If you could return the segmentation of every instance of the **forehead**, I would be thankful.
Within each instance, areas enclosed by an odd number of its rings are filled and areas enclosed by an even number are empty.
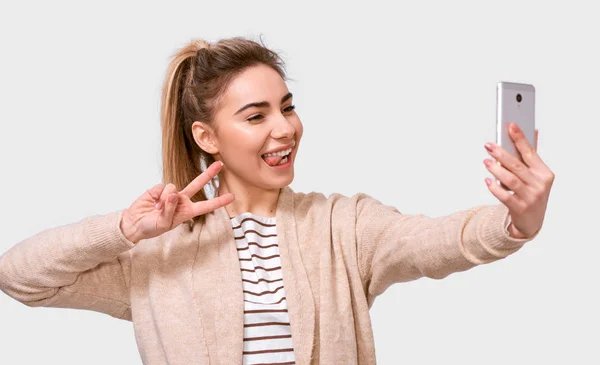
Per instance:
[[[267,101],[278,104],[283,96],[289,92],[289,91],[284,79],[274,70],[270,67],[265,65],[259,65],[248,68],[234,78],[223,95],[222,99],[222,106],[224,109],[231,108],[237,108],[248,103],[254,102]]]

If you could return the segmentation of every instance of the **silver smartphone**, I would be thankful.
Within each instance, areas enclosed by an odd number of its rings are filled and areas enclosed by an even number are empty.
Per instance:
[[[535,123],[535,89],[533,85],[527,84],[507,82],[499,82],[497,86],[497,126],[496,143],[501,146],[508,152],[521,159],[508,133],[508,126],[510,122],[515,123],[520,126],[526,138],[532,146],[534,145]]]
[[[535,89],[533,85],[520,83],[508,82],[499,82],[497,86],[497,120],[496,143],[504,148],[507,152],[512,154],[523,161],[512,140],[509,135],[508,130],[509,123],[515,123],[520,127],[531,146],[534,146],[535,124]],[[505,189],[507,188],[502,184]]]

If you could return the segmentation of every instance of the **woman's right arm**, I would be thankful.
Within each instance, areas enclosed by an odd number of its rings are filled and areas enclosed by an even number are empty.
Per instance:
[[[45,230],[15,245],[0,257],[0,289],[11,297],[31,307],[43,306],[92,310],[108,314],[117,318],[131,320],[131,315],[129,295],[131,258],[128,252],[139,241],[156,237],[195,217],[222,207],[232,202],[234,198],[231,193],[205,201],[193,202],[192,197],[222,169],[222,163],[214,163],[182,190],[178,192],[173,184],[158,184],[138,197],[129,208],[105,215],[91,216],[76,223]]]
[[[78,222],[45,230],[16,244],[0,257],[0,290],[23,304],[33,307],[50,307],[84,309],[105,313],[117,318],[130,320],[129,285],[129,258],[127,254],[121,255],[136,245],[126,237],[121,229],[122,210],[104,215],[90,216]]]

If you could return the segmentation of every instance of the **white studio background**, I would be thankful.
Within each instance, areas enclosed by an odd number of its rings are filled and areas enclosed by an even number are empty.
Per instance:
[[[63,2],[5,2],[0,5],[0,148],[2,207],[0,252],[42,230],[126,207],[160,178],[159,95],[169,55],[194,36],[211,40],[239,35],[262,39],[286,59],[297,111],[306,126],[292,186],[296,191],[352,194],[363,191],[404,212],[440,216],[482,204],[497,204],[483,181],[489,175],[482,162],[487,156],[483,144],[495,139],[495,86],[500,80],[533,83],[537,90],[536,123],[540,130],[539,153],[557,175],[542,234],[510,258],[438,280],[423,279],[394,286],[376,300],[372,313],[378,360],[380,364],[537,364],[546,363],[599,364],[600,325],[598,289],[598,161],[600,58],[597,45],[600,29],[593,3],[574,2],[559,7],[544,1],[452,2],[304,2],[165,2],[161,5],[131,1]],[[0,364],[141,364],[131,323],[93,312],[47,308],[30,308],[1,293],[0,298]]]

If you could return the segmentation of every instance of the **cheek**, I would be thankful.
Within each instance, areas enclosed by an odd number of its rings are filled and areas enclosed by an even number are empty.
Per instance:
[[[236,161],[247,161],[250,159],[257,157],[262,147],[264,142],[257,133],[253,133],[253,131],[245,130],[240,130],[231,131],[226,135],[224,135],[221,141],[221,155],[232,163],[236,163]]]

